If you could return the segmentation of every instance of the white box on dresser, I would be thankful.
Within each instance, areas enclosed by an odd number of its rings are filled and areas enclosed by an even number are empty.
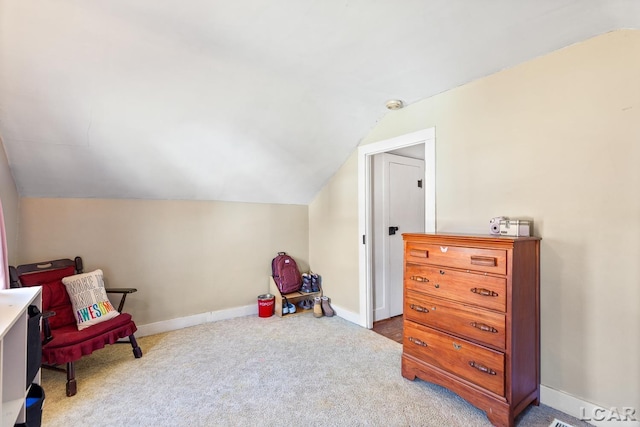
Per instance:
[[[405,248],[404,261],[404,319],[402,375],[411,380],[418,378],[444,386],[484,411],[493,424],[499,426],[513,426],[516,416],[530,404],[539,405],[540,381],[539,329],[539,238],[443,234],[403,234]]]

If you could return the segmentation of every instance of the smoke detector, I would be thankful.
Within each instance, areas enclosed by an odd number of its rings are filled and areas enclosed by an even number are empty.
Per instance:
[[[397,110],[403,108],[404,105],[402,100],[393,99],[386,102],[386,108],[390,110]]]

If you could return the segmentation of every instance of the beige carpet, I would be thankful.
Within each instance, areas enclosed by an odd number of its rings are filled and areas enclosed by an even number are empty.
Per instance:
[[[84,425],[99,426],[270,426],[293,425],[322,426],[490,426],[485,414],[446,389],[420,380],[408,381],[400,375],[401,344],[337,317],[317,319],[307,313],[299,316],[262,318],[251,316],[216,322],[139,339],[144,355],[141,359],[134,359],[129,345],[113,345],[77,362],[78,394],[70,399],[65,396],[65,374],[44,370],[42,376],[46,396],[43,415],[43,427]],[[556,418],[575,426],[589,425],[542,405],[527,410],[517,421],[518,426],[548,426]]]

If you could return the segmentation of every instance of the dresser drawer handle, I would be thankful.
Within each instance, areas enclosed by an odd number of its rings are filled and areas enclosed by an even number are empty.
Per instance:
[[[482,323],[472,322],[469,324],[473,327],[486,332],[496,333],[499,331],[498,330],[488,325]]]
[[[469,365],[474,368],[480,371],[490,375],[496,375],[495,371],[481,364],[479,364],[474,361],[469,361]]]
[[[426,308],[418,305],[412,304],[411,303],[410,308],[413,310],[423,313],[427,313],[430,311]]]
[[[493,291],[487,289],[481,288],[471,288],[470,291],[479,295],[484,296],[497,297],[499,294]]]
[[[473,256],[471,256],[471,260],[470,261],[472,265],[476,265],[483,266],[493,267],[497,266],[497,259],[493,257]]]
[[[419,276],[410,276],[410,279],[419,282],[429,282],[429,279],[425,277]]]
[[[413,343],[419,346],[426,347],[428,347],[428,345],[424,342],[418,339],[413,337],[409,337],[408,340]]]
[[[423,258],[428,258],[428,251],[426,250],[420,250],[411,249],[409,252],[410,256],[414,257]]]

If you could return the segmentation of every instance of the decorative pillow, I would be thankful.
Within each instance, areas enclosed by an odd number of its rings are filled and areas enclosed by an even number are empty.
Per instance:
[[[80,330],[115,317],[120,314],[112,305],[107,296],[104,286],[103,277],[103,273],[101,269],[87,273],[70,276],[63,278],[62,282],[65,286],[71,301],[78,328]]]

